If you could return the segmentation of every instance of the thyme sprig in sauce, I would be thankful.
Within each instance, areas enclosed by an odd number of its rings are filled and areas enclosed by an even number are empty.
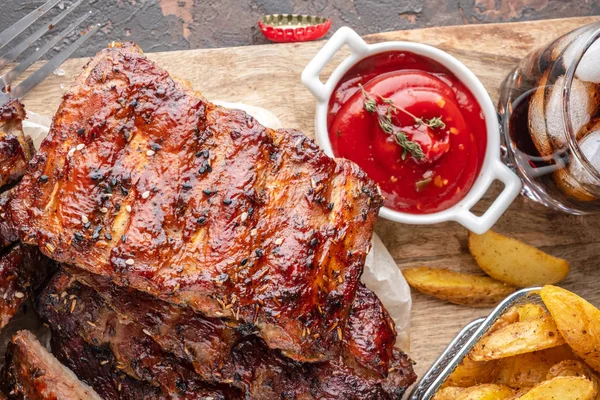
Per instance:
[[[378,118],[378,123],[381,129],[387,134],[392,135],[396,143],[403,148],[402,157],[403,161],[409,152],[417,161],[423,159],[425,155],[420,145],[416,142],[409,140],[406,134],[392,123],[392,113],[402,112],[413,118],[416,127],[424,125],[432,129],[440,128],[444,129],[446,125],[442,120],[441,116],[429,119],[423,119],[416,116],[405,109],[395,105],[391,99],[378,95],[379,99],[386,105],[385,112],[380,110],[375,99],[366,92],[361,84],[359,85],[363,98],[363,106],[366,111],[373,114],[376,113]]]

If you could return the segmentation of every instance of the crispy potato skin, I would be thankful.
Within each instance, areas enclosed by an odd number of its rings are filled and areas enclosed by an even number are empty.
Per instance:
[[[568,261],[547,254],[534,247],[525,244],[513,238],[509,238],[489,230],[486,234],[479,235],[469,232],[468,239],[469,250],[479,266],[491,277],[512,286],[521,287],[541,286],[547,284],[554,284],[564,279],[569,272],[570,268]]]
[[[465,357],[461,363],[447,379],[444,383],[443,387],[467,387],[484,384],[494,383],[499,372],[501,364],[500,360],[482,361],[474,361],[469,357]]]
[[[555,321],[559,331],[566,341],[576,354],[580,357],[592,368],[597,372],[600,372],[600,311],[590,303],[573,293],[561,288],[553,286],[545,286],[541,291],[541,296],[545,304]]]
[[[500,363],[494,383],[505,385],[516,389],[532,387],[547,379],[550,370],[562,362],[569,362],[576,357],[567,345],[563,345],[548,349],[529,353],[522,354],[506,358]]]
[[[594,384],[594,398],[597,399],[600,397],[600,379],[588,365],[581,361],[570,359],[572,360],[565,360],[558,363],[551,367],[546,376],[546,381],[561,376],[570,376],[583,377],[589,379]]]
[[[594,384],[588,379],[581,377],[557,377],[550,380],[547,380],[534,387],[518,399],[522,400],[590,400],[594,399]]]
[[[512,287],[488,277],[474,275],[456,272],[444,269],[425,267],[403,269],[403,275],[412,287],[425,294],[456,304],[474,307],[489,307],[494,306],[500,301],[516,289]]]
[[[548,313],[544,313],[535,318],[527,320],[519,320],[518,322],[506,325],[492,332],[487,333],[475,346],[470,354],[471,359],[475,361],[488,361],[546,349],[562,345],[565,341],[560,334],[554,322]]]
[[[444,383],[433,400],[493,400],[498,399],[517,400],[600,400],[600,378],[598,374],[600,366],[600,310],[577,295],[561,288],[547,285],[539,292],[544,304],[528,303],[512,307],[503,313]],[[507,388],[509,392],[497,388]]]
[[[466,388],[458,387],[448,387],[441,390],[436,394],[433,400],[502,400],[509,399],[514,395],[514,391],[512,389],[505,386],[492,384],[484,384],[482,385],[474,386]]]
[[[542,304],[528,303],[512,307],[503,313],[445,382],[435,396],[433,400],[502,400],[600,400],[600,378],[597,374],[600,361],[600,310],[573,293],[554,286],[543,286],[540,294],[546,308]]]

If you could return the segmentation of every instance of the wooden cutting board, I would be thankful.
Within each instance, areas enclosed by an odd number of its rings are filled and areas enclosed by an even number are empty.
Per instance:
[[[300,76],[304,67],[322,46],[322,41],[297,44],[265,45],[248,47],[155,53],[147,55],[175,76],[189,80],[194,87],[210,99],[243,102],[269,109],[279,117],[285,126],[299,129],[309,136],[313,137],[314,100],[300,82]],[[405,40],[425,43],[436,46],[452,54],[473,70],[496,102],[500,82],[528,52],[577,27],[600,20],[600,16],[530,22],[433,28],[375,34],[364,38],[371,43],[392,40]],[[575,217],[552,212],[539,205],[520,197],[493,229],[517,238],[570,261],[573,270],[563,285],[600,306],[600,217]],[[449,223],[432,226],[407,226],[379,219],[376,230],[400,267],[419,265],[439,266],[461,271],[480,272],[467,251],[467,231],[456,223]],[[416,371],[421,376],[460,329],[471,320],[488,314],[489,309],[475,309],[451,305],[414,292],[411,356],[417,362]],[[56,111],[63,93],[79,73],[86,59],[71,59],[62,66],[64,76],[53,75],[25,98],[26,108],[42,114],[51,115]],[[326,77],[346,54],[341,52],[324,72],[322,78]],[[489,204],[489,196],[482,201],[484,206]]]

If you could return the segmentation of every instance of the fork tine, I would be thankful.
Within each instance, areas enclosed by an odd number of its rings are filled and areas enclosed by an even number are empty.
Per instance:
[[[0,49],[4,47],[4,46],[18,35],[56,5],[60,0],[48,0],[47,2],[35,10],[30,13],[14,24],[5,30],[0,34]]]
[[[28,57],[19,64],[17,66],[0,77],[0,89],[4,89],[22,73],[26,71],[31,65],[38,60],[47,52],[51,49],[61,40],[88,18],[93,13],[90,11],[80,17],[57,35],[51,39],[35,52]]]
[[[4,54],[0,59],[0,69],[4,68],[9,63],[13,61],[24,51],[38,39],[60,22],[64,18],[73,11],[76,7],[80,5],[83,0],[78,0],[47,24],[42,27],[26,39],[22,41],[16,46]]]
[[[15,88],[10,95],[13,98],[21,98],[27,94],[30,90],[42,81],[57,68],[75,51],[86,41],[96,33],[100,25],[98,23],[81,34],[79,38],[49,61],[41,68],[37,70]]]

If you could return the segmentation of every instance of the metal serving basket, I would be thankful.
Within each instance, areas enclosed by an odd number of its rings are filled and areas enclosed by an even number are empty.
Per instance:
[[[410,394],[409,400],[431,400],[435,394],[445,381],[469,353],[474,346],[498,319],[509,309],[514,306],[529,303],[544,305],[539,294],[541,287],[533,287],[518,291],[509,296],[500,303],[491,313],[487,318],[482,318],[475,320],[464,327],[421,379]]]

